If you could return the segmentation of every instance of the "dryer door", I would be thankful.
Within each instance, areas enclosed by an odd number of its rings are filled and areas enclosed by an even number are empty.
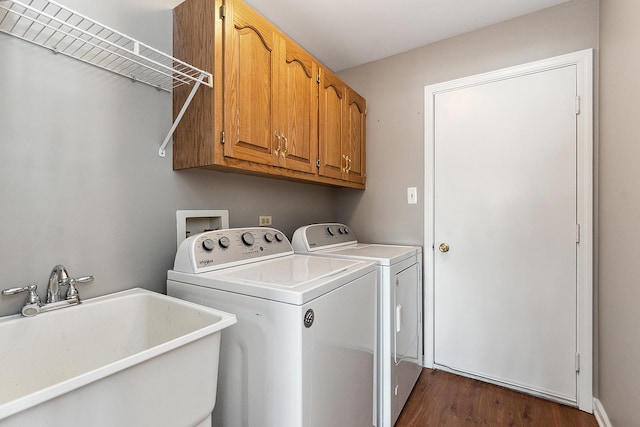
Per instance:
[[[403,359],[410,359],[417,362],[419,358],[419,323],[420,325],[419,313],[420,295],[419,264],[415,263],[408,268],[398,273],[395,277],[394,293],[393,336],[394,361],[397,366]]]
[[[397,419],[411,392],[422,369],[420,362],[421,342],[419,338],[421,331],[420,311],[421,295],[420,264],[416,263],[396,274],[393,286],[393,303],[394,311],[392,315],[392,340],[394,360],[391,375],[392,387],[391,416],[393,425]]]

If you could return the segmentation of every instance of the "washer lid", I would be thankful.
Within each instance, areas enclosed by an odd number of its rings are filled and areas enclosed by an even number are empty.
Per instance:
[[[375,263],[345,259],[318,257],[303,255],[292,255],[283,257],[225,269],[197,274],[177,272],[172,270],[168,271],[168,279],[190,284],[293,304],[301,305],[330,291],[338,288],[370,272],[375,272]],[[372,286],[375,286],[375,275],[372,275]]]
[[[375,262],[380,265],[391,265],[407,258],[415,256],[421,253],[421,247],[417,246],[404,246],[392,245],[370,244],[363,244],[359,243],[350,245],[328,249],[323,249],[312,252],[315,255],[353,259],[360,259]]]

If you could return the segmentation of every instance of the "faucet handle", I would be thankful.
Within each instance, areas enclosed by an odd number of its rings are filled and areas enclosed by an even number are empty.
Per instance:
[[[68,285],[69,287],[67,291],[66,298],[67,300],[75,298],[80,301],[79,293],[76,287],[76,284],[81,283],[88,283],[94,281],[94,276],[85,276],[77,278],[66,278],[59,281],[60,285]]]
[[[32,284],[25,287],[12,288],[6,289],[1,292],[4,296],[17,294],[24,292],[29,292],[25,304],[40,304],[41,301],[39,296],[37,293],[37,284]]]

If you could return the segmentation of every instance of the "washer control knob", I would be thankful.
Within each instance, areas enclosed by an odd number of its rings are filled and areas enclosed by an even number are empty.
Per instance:
[[[210,251],[209,252],[213,250],[215,246],[215,242],[211,239],[208,238],[204,240],[203,239],[202,246],[206,251]]]
[[[274,235],[270,233],[266,233],[264,236],[265,241],[269,243],[273,242],[274,238]]]
[[[328,228],[327,226],[327,231],[329,235],[334,236],[336,232],[334,227],[330,226]]]
[[[284,235],[282,233],[278,232],[275,235],[275,239],[279,242],[283,241],[284,239]]]
[[[228,248],[230,245],[230,241],[228,237],[224,236],[219,239],[219,246],[223,248]]]
[[[241,237],[242,241],[245,245],[250,246],[254,244],[255,240],[255,239],[252,233],[248,232],[244,232]]]

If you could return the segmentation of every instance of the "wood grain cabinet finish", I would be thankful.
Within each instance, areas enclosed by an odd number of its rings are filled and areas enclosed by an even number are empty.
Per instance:
[[[320,73],[319,130],[319,144],[320,158],[319,175],[339,179],[356,184],[365,184],[365,167],[366,103],[364,99],[328,70],[323,68]]]
[[[314,58],[288,39],[282,39],[283,52],[280,70],[279,107],[278,122],[281,135],[280,144],[280,157],[283,161],[283,167],[313,174],[317,173],[316,159],[318,158],[318,65]]]
[[[364,99],[328,71],[326,73],[339,97],[322,88],[324,70],[313,57],[241,0],[187,0],[174,9],[174,56],[214,73],[214,89],[200,87],[174,134],[173,169],[199,167],[337,186],[364,188],[364,158],[365,142]],[[174,118],[191,88],[179,87],[174,90]],[[345,161],[341,156],[348,156],[351,162],[349,172]]]
[[[366,103],[365,99],[352,89],[347,86],[347,132],[345,146],[344,150],[347,158],[347,176],[344,178],[351,182],[365,184],[365,171],[366,161],[365,157],[366,135]]]
[[[331,72],[323,68],[320,75],[319,126],[319,146],[320,158],[319,175],[326,177],[342,179],[346,163],[344,157],[343,147],[346,139],[346,85]]]
[[[224,68],[222,72],[224,76],[224,157],[249,161],[253,163],[277,166],[279,158],[273,154],[275,142],[274,132],[277,118],[279,40],[274,28],[257,14],[240,3],[232,7],[227,7],[224,22]]]

